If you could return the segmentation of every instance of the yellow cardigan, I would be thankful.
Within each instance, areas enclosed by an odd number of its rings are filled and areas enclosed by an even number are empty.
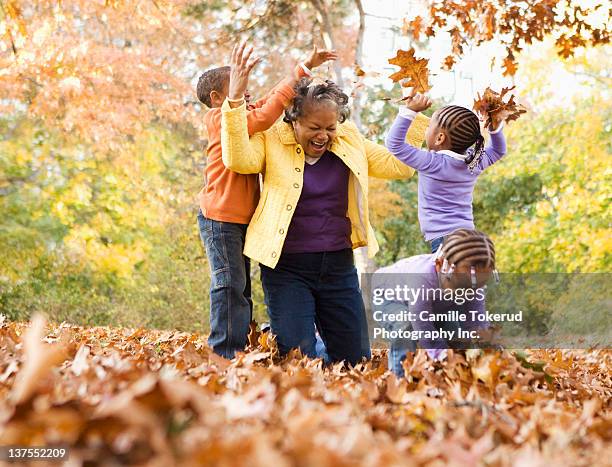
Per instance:
[[[280,121],[266,131],[253,135],[249,140],[245,105],[232,109],[226,99],[222,107],[222,159],[227,168],[241,174],[263,173],[263,190],[258,204],[247,230],[244,254],[264,265],[274,268],[280,257],[286,234],[302,190],[305,159],[303,149],[297,142],[291,125]],[[369,141],[362,136],[352,122],[346,122],[337,126],[337,133],[330,150],[341,158],[350,170],[349,183],[348,215],[352,227],[351,240],[353,248],[369,245],[368,254],[372,258],[379,249],[374,232],[369,222],[368,207],[368,176],[389,179],[410,178],[415,171],[398,160],[383,146]],[[421,146],[429,119],[419,114],[410,127],[406,141],[417,147]]]

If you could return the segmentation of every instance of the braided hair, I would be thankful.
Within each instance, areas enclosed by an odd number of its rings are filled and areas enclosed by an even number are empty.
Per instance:
[[[294,122],[304,115],[304,108],[308,103],[329,101],[333,103],[337,106],[338,118],[338,123],[343,123],[348,117],[350,113],[348,102],[349,98],[338,85],[329,80],[324,81],[320,80],[318,84],[312,79],[306,78],[302,78],[294,88],[296,94],[293,100],[289,106],[285,111],[284,121],[288,123]]]
[[[487,268],[495,269],[495,249],[492,240],[484,233],[478,230],[460,229],[455,231],[446,237],[441,247],[441,251],[445,259],[450,265],[455,265],[462,261],[467,261],[470,266],[480,266]]]
[[[476,114],[472,111],[464,107],[453,105],[442,107],[437,113],[436,122],[438,126],[446,131],[450,137],[451,145],[451,150],[460,154],[467,154],[465,161],[470,171],[472,172],[482,157],[484,150],[484,139],[480,131],[480,122]]]

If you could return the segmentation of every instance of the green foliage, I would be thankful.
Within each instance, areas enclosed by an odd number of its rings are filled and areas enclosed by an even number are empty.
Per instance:
[[[429,248],[423,239],[418,221],[417,203],[417,180],[418,174],[407,180],[398,180],[389,182],[389,188],[400,196],[402,209],[400,215],[387,218],[377,232],[378,239],[381,245],[381,249],[377,257],[378,264],[387,264],[392,263],[402,258],[420,254],[429,253]]]
[[[102,151],[68,136],[46,130],[42,124],[24,119],[3,120],[0,126],[0,207],[4,215],[0,221],[0,243],[5,246],[0,263],[0,312],[12,319],[27,319],[33,311],[44,311],[53,319],[89,324],[104,324],[204,330],[208,328],[208,267],[197,235],[195,198],[200,180],[195,161],[203,156],[191,143],[198,140],[194,135],[159,127],[148,128],[136,138],[110,151]]]
[[[500,270],[516,272],[589,272],[610,270],[612,245],[610,241],[609,208],[612,192],[609,182],[610,131],[612,127],[610,107],[605,101],[590,99],[564,110],[550,109],[538,115],[532,115],[511,125],[507,132],[509,154],[505,159],[483,175],[477,185],[475,196],[475,219],[478,226],[491,234],[497,246]]]

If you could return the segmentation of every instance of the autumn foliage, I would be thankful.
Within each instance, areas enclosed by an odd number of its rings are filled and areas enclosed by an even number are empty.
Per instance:
[[[0,0],[0,210],[4,213],[0,226],[0,313],[0,355],[0,444],[69,445],[74,464],[337,466],[354,465],[602,465],[609,461],[612,437],[610,351],[450,352],[446,362],[434,363],[421,351],[407,357],[405,379],[387,372],[385,351],[375,350],[373,360],[352,368],[304,358],[296,351],[281,359],[272,336],[251,330],[248,351],[231,361],[216,356],[206,344],[209,272],[195,223],[195,196],[201,185],[205,140],[200,133],[203,110],[195,101],[193,82],[202,70],[222,63],[236,37],[249,37],[270,52],[253,82],[259,92],[289,69],[301,51],[324,38],[324,12],[338,37],[343,66],[352,65],[357,32],[342,22],[354,3],[337,0],[272,0],[259,2],[176,0],[39,0]],[[609,21],[608,5],[594,1],[589,9],[569,1],[534,0],[506,1],[430,1],[429,14],[407,19],[406,27],[418,42],[445,31],[450,33],[452,52],[443,62],[451,70],[468,44],[498,39],[505,47],[505,73],[531,73],[531,88],[519,89],[535,109],[508,127],[509,156],[480,180],[475,193],[475,221],[495,239],[501,271],[597,272],[610,271],[609,77],[604,53],[583,56],[578,49],[609,43],[609,24],[596,24],[597,15]],[[383,247],[377,257],[380,265],[427,250],[418,230],[416,180],[393,183],[393,193],[384,181],[371,181],[372,215]],[[382,98],[389,91],[372,88],[361,116],[369,138],[382,140],[398,108]],[[559,62],[598,85],[575,101],[554,100],[542,84],[558,85],[552,77]],[[399,69],[394,77],[427,91],[429,62],[410,49],[391,59]],[[507,88],[498,93],[488,89],[475,104],[493,120],[506,110],[521,113]],[[597,291],[591,304],[568,302],[559,311],[572,326],[583,321],[584,307],[607,324],[600,309],[608,291]],[[526,65],[520,51],[550,35],[560,57]],[[255,314],[265,316],[261,288],[254,281]],[[365,62],[354,68],[360,80],[376,76]],[[33,310],[44,310],[57,325],[37,318],[27,322]]]
[[[64,324],[47,327],[40,316],[28,327],[20,323],[0,321],[0,444],[68,445],[74,462],[156,465],[320,465],[438,465],[442,462],[458,466],[489,465],[602,464],[602,457],[611,439],[609,351],[584,352],[572,351],[513,353],[451,352],[447,362],[433,364],[421,350],[405,361],[406,379],[399,379],[386,370],[385,354],[378,352],[373,360],[352,368],[337,364],[325,369],[321,361],[304,358],[296,351],[280,359],[273,338],[252,332],[250,350],[230,361],[217,356],[205,345],[201,335],[172,331],[146,331],[142,329],[85,328]]]
[[[518,119],[520,115],[526,112],[525,108],[513,100],[515,96],[511,95],[505,99],[506,95],[515,88],[503,88],[500,93],[493,91],[491,88],[487,87],[481,96],[478,94],[473,107],[474,110],[481,115],[486,116],[484,123],[485,127],[498,128],[501,121],[512,121]]]
[[[506,75],[515,75],[517,68],[517,55],[528,45],[542,40],[549,35],[553,35],[559,56],[567,58],[573,55],[575,50],[583,47],[609,44],[612,13],[608,2],[597,1],[586,7],[573,0],[522,0],[509,2],[501,0],[487,1],[461,0],[450,1],[442,0],[433,0],[428,2],[429,10],[427,17],[419,16],[404,20],[404,31],[410,32],[418,42],[423,36],[432,37],[443,32],[450,34],[452,45],[452,53],[443,61],[448,70],[455,60],[463,55],[465,47],[470,44],[479,44],[493,40],[499,41],[505,48],[506,52],[502,65]]]
[[[390,64],[399,66],[400,70],[389,77],[395,82],[405,80],[401,85],[405,87],[412,87],[415,91],[425,93],[431,89],[429,82],[428,60],[423,58],[414,58],[415,50],[412,48],[407,51],[402,50],[398,50],[396,56],[388,60]]]

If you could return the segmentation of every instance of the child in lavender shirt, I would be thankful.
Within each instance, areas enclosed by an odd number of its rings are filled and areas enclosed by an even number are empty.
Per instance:
[[[421,291],[422,295],[409,295],[387,299],[381,305],[384,324],[388,331],[406,330],[422,332],[439,329],[454,330],[456,337],[458,328],[465,330],[476,330],[483,338],[490,323],[485,318],[485,285],[492,274],[496,277],[494,244],[486,234],[475,230],[459,229],[446,237],[439,251],[435,254],[420,255],[403,259],[392,265],[377,270],[372,277],[372,289],[392,290],[407,287],[413,291]],[[440,360],[445,358],[447,348],[453,347],[459,340],[451,342],[441,338],[434,340],[423,339],[417,340],[403,337],[390,340],[389,369],[399,376],[405,375],[402,362],[408,352],[416,350],[417,344],[422,348],[426,348],[431,359]],[[424,311],[427,316],[448,314],[452,309],[464,316],[465,321],[432,321],[420,319]],[[390,316],[404,311],[413,313],[417,319],[413,321],[398,321],[389,319]],[[439,292],[454,290],[455,301],[444,299]],[[464,292],[469,289],[474,289],[473,293],[469,296]],[[478,319],[474,319],[470,311],[474,311]],[[461,289],[462,293],[456,293]]]
[[[436,251],[446,235],[460,228],[474,229],[472,202],[473,191],[478,175],[505,155],[506,145],[502,130],[503,124],[493,131],[489,130],[492,142],[484,149],[484,139],[480,131],[480,122],[477,115],[469,109],[453,105],[443,107],[433,114],[426,133],[427,151],[418,149],[405,142],[405,135],[417,113],[431,107],[431,101],[420,93],[407,98],[405,107],[400,108],[399,114],[392,126],[386,140],[386,146],[398,159],[419,172],[418,183],[418,217],[425,240],[431,244],[432,253]]]

